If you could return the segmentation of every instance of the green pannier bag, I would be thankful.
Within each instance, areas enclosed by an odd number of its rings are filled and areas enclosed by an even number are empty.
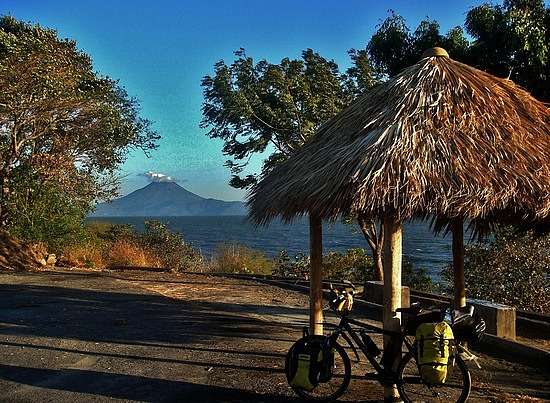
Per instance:
[[[445,382],[447,377],[450,346],[450,342],[454,337],[451,327],[446,322],[439,322],[437,323],[423,323],[419,325],[416,331],[416,338],[419,368],[421,377],[424,382],[431,384],[441,384]]]
[[[333,351],[330,351],[324,354],[320,339],[316,337],[305,337],[296,342],[289,351],[287,358],[286,371],[287,380],[292,387],[311,391],[321,382],[327,382],[332,376]]]

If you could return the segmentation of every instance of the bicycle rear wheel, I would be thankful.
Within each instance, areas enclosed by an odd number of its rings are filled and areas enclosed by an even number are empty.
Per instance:
[[[332,346],[334,353],[334,360],[332,368],[332,376],[328,381],[318,383],[311,391],[292,386],[291,387],[296,394],[305,400],[321,402],[331,402],[342,396],[348,387],[351,379],[351,364],[348,356],[343,347],[336,343]],[[289,361],[292,354],[293,345],[289,351],[286,358],[285,372],[287,373],[287,378],[290,385],[290,380],[288,376]],[[313,338],[319,338],[320,344],[325,337],[320,336],[309,336]]]
[[[428,384],[423,381],[420,375],[419,368],[412,352],[408,352],[403,358],[398,369],[398,389],[401,397],[406,403],[415,402],[442,402],[449,403],[453,402],[462,403],[466,401],[470,393],[471,385],[471,378],[470,373],[462,359],[457,354],[454,358],[454,365],[450,362],[448,367],[447,378],[444,384]]]

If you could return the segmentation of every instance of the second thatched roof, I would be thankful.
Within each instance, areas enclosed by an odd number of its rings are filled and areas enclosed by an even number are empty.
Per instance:
[[[513,216],[534,219],[548,216],[550,212],[550,108],[510,81],[502,79],[453,60],[440,50],[436,50],[388,81],[374,88],[336,116],[325,123],[302,149],[263,178],[252,190],[249,196],[250,217],[257,223],[266,223],[277,215],[288,221],[296,216],[314,212],[324,218],[334,218],[341,214],[350,215],[366,214],[377,218],[391,211],[403,220],[419,216],[458,217],[474,220]]]

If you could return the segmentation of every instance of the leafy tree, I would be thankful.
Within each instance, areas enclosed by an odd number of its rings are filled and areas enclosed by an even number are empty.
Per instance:
[[[324,58],[310,49],[303,51],[301,59],[284,58],[278,65],[264,60],[256,62],[241,49],[235,53],[237,59],[229,66],[223,60],[214,65],[215,75],[205,76],[202,82],[204,98],[202,128],[209,128],[208,136],[224,140],[223,152],[232,158],[226,162],[233,175],[230,184],[237,188],[247,188],[257,180],[259,172],[241,176],[251,156],[258,153],[272,152],[264,163],[261,174],[265,174],[274,166],[292,155],[315,131],[319,126],[350,103],[355,94],[370,86],[376,81],[374,76],[365,76],[371,72],[366,52],[351,51],[352,58],[357,64],[345,74],[340,73],[337,64]]]
[[[480,68],[501,77],[509,77],[515,82],[523,86],[542,101],[550,101],[550,76],[548,67],[550,46],[550,8],[546,7],[543,0],[505,0],[502,5],[486,4],[473,8],[467,14],[465,25],[468,32],[474,39],[469,50],[471,63]]]
[[[390,77],[418,61],[425,50],[432,47],[439,46],[445,48],[454,59],[468,62],[468,42],[461,27],[452,28],[445,36],[440,33],[440,27],[437,21],[426,19],[420,22],[417,28],[412,33],[403,17],[392,11],[389,16],[380,24],[368,43],[367,48],[370,58],[380,74]]]
[[[367,48],[370,59],[378,72],[387,76],[393,76],[406,67],[416,63],[427,48],[438,46],[445,48],[454,59],[470,64],[500,77],[509,77],[515,82],[523,86],[540,99],[546,101],[550,99],[550,81],[548,65],[550,37],[550,8],[546,7],[543,0],[507,0],[500,5],[486,3],[468,10],[465,21],[465,29],[474,41],[468,42],[461,27],[455,27],[442,36],[438,21],[424,19],[415,30],[411,31],[403,17],[392,11],[379,27],[368,43]]]
[[[112,178],[116,169],[125,159],[129,149],[136,148],[146,151],[153,149],[159,137],[150,127],[150,122],[139,117],[139,105],[113,80],[95,73],[90,57],[78,49],[74,40],[60,39],[54,30],[21,22],[11,17],[1,17],[0,22],[0,217],[4,225],[19,212],[9,209],[7,202],[9,193],[15,190],[11,184],[15,169],[23,165],[37,174],[41,186],[47,184],[55,186],[57,190],[78,197],[76,190],[98,197],[106,196],[100,190],[113,191]],[[75,183],[88,184],[88,189],[76,186]]]

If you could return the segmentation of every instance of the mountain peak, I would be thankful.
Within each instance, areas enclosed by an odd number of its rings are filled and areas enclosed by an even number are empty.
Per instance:
[[[173,181],[153,181],[143,188],[154,187],[165,187],[182,188],[182,189],[184,188],[177,183]]]

